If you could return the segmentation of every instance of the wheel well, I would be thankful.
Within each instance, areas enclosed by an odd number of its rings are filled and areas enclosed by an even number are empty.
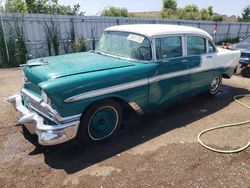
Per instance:
[[[100,100],[95,101],[95,102],[88,105],[82,113],[81,117],[81,121],[83,117],[85,112],[94,104],[98,103],[105,100],[112,100],[119,104],[120,105],[123,112],[133,112],[133,113],[135,112],[133,108],[131,107],[130,106],[127,102],[120,98],[116,97],[112,97],[108,98],[104,98]]]
[[[229,79],[231,77],[227,74],[222,74],[221,76],[224,78]]]
[[[130,110],[134,111],[127,102],[120,98],[116,97],[111,97],[113,98],[109,98],[115,101],[116,102],[121,106],[122,110],[129,110],[130,112]]]

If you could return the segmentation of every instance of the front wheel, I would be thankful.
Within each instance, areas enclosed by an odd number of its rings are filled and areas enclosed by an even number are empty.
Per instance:
[[[241,71],[242,76],[245,77],[250,78],[250,67],[244,67]]]
[[[110,138],[117,133],[120,127],[122,120],[122,113],[121,108],[119,104],[112,100],[105,100],[100,102],[99,102],[90,106],[84,114],[82,118],[78,132],[78,138],[84,142],[97,141],[102,141],[106,140]]]
[[[217,95],[221,86],[222,82],[222,76],[217,76],[213,78],[212,81],[209,86],[209,95],[213,96]]]

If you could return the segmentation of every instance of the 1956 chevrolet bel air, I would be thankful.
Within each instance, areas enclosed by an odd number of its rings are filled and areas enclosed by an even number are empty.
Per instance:
[[[59,144],[77,137],[83,140],[95,141],[108,139],[117,132],[122,122],[122,112],[124,107],[129,107],[141,115],[159,107],[167,106],[183,98],[205,92],[215,96],[220,89],[222,78],[230,78],[234,72],[240,57],[240,51],[232,51],[216,48],[211,36],[203,30],[191,27],[171,25],[145,25],[125,25],[109,27],[104,31],[95,51],[29,60],[24,66],[25,83],[19,94],[9,97],[8,101],[13,104],[19,115],[19,123],[24,125],[30,133],[38,135],[38,140],[41,145],[52,145]]]

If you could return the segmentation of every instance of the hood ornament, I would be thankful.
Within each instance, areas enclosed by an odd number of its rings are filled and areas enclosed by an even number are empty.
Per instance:
[[[20,67],[28,66],[29,67],[40,66],[44,66],[50,64],[48,62],[43,60],[44,59],[40,59],[37,61],[25,64],[21,64]]]

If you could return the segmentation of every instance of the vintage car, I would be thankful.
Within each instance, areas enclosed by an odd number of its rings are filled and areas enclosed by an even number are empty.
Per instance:
[[[237,49],[241,51],[241,55],[240,62],[239,62],[242,69],[241,68],[241,72],[242,76],[250,78],[250,36],[248,36],[243,39],[242,39],[240,43],[234,45],[233,48],[233,49]]]
[[[40,145],[53,145],[65,142],[76,137],[82,141],[98,141],[108,139],[118,131],[122,121],[124,108],[131,108],[139,114],[147,113],[159,107],[166,107],[184,98],[205,92],[211,95],[216,95],[221,87],[222,78],[230,78],[233,74],[240,57],[240,51],[233,51],[216,48],[212,38],[208,33],[200,29],[187,26],[148,24],[140,25],[125,25],[109,27],[103,32],[96,50],[92,51],[30,60],[23,67],[25,84],[19,93],[9,97],[8,101],[13,104],[19,115],[19,123],[24,125],[30,133],[37,134]]]

